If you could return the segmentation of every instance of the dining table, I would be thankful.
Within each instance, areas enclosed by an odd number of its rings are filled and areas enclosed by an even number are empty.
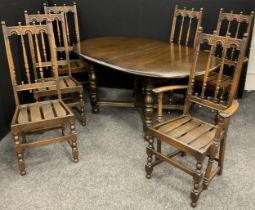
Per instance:
[[[112,102],[100,101],[97,92],[97,79],[95,71],[95,63],[115,70],[142,77],[144,82],[144,105],[143,109],[144,115],[144,130],[148,127],[152,126],[153,109],[154,105],[152,89],[153,89],[154,81],[160,79],[167,81],[170,81],[177,78],[184,78],[189,76],[191,68],[193,64],[195,49],[191,47],[173,43],[146,38],[136,37],[108,37],[101,37],[84,40],[80,42],[80,49],[79,56],[85,59],[88,64],[90,93],[90,99],[93,113],[99,112],[99,106],[104,105],[125,106],[125,103],[119,102]],[[208,56],[208,52],[202,52],[198,59],[197,72],[203,74],[207,63]],[[213,61],[211,65],[212,69],[216,68],[216,61]]]

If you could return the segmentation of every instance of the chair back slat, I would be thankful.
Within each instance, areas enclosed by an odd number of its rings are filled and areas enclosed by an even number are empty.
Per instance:
[[[62,46],[62,41],[60,29],[59,22],[60,21],[56,20],[57,34],[59,46]]]
[[[196,52],[194,56],[194,62],[190,73],[189,86],[187,94],[187,97],[184,108],[184,113],[187,114],[189,113],[190,103],[196,103],[200,105],[208,107],[212,109],[219,110],[223,110],[231,104],[233,100],[236,96],[237,88],[239,83],[241,71],[248,39],[246,34],[243,39],[238,39],[230,37],[229,35],[225,37],[217,35],[217,31],[214,31],[214,34],[208,34],[202,33],[202,28],[200,28],[198,32],[196,43]],[[235,62],[231,63],[233,70],[233,79],[228,93],[227,100],[223,103],[220,97],[220,88],[224,82],[222,79],[224,66],[230,63],[227,55],[232,52],[230,52],[234,47],[236,52],[236,58]],[[208,51],[208,47],[209,48],[207,65],[204,67],[202,87],[194,83],[199,82],[195,77],[201,77],[201,72],[197,72],[198,61],[199,59],[200,51],[204,50]],[[214,85],[214,93],[213,97],[208,93],[207,88],[210,71],[212,69],[212,65],[215,65],[216,60],[216,66],[219,70],[219,73],[216,78]]]
[[[23,51],[24,65],[26,74],[27,80],[30,85],[31,82],[31,78],[30,74],[29,67],[28,59],[26,49],[23,35],[21,35],[22,53]]]
[[[225,62],[226,57],[227,53],[227,49],[225,47],[223,50],[222,56],[221,60],[222,59],[220,66],[219,72],[217,78],[216,86],[214,94],[214,100],[216,101],[219,96],[219,93],[222,81],[224,67],[226,63]]]
[[[38,40],[37,34],[34,35],[35,41],[35,45],[36,51],[37,61],[39,68],[40,79],[44,79],[44,75],[42,62],[40,50]]]
[[[194,46],[194,42],[197,32],[198,28],[201,26],[201,22],[203,10],[201,7],[200,11],[195,11],[193,7],[192,10],[187,10],[185,6],[184,9],[180,9],[179,10],[178,5],[176,5],[173,18],[171,31],[170,36],[170,43],[175,42],[176,38],[178,44],[183,44],[187,46],[191,43],[193,43],[190,45]],[[191,34],[193,31],[192,29],[191,31],[193,24],[195,28],[195,33],[194,38],[193,40],[189,40],[191,39]],[[176,24],[180,22],[180,24]]]
[[[207,63],[205,70],[204,76],[203,78],[203,82],[201,94],[201,98],[205,98],[205,91],[207,86],[207,82],[209,77],[209,70],[212,68],[210,68],[211,66],[212,58],[215,54],[215,48],[216,47],[212,46],[211,45],[209,55]]]
[[[46,25],[35,25],[23,26],[20,24],[17,26],[13,26],[7,27],[4,21],[2,23],[2,29],[4,38],[5,46],[9,67],[15,100],[16,106],[20,103],[18,95],[18,92],[23,91],[27,91],[31,92],[37,88],[45,86],[44,81],[47,80],[51,80],[50,85],[53,86],[53,85],[58,86],[58,79],[56,56],[56,48],[53,33],[52,24],[50,23]],[[46,48],[44,49],[50,52],[50,61],[46,61],[42,59],[41,54],[43,50],[43,41]],[[38,71],[38,75],[31,75],[31,71],[33,70],[32,65]],[[22,56],[18,56],[19,48],[21,51]],[[47,73],[51,68],[53,75]],[[42,40],[42,33],[46,39]],[[19,65],[21,61],[25,65]],[[60,93],[57,97],[61,98]],[[33,58],[36,62],[33,64]],[[35,64],[39,64],[36,66]],[[47,66],[45,65],[47,62]]]
[[[64,15],[66,26],[66,34],[67,38],[68,46],[71,46],[70,38],[69,29],[67,18],[67,14],[65,12]]]
[[[44,13],[47,14],[58,14],[62,12],[64,13],[65,22],[67,41],[68,41],[68,45],[70,48],[72,52],[73,50],[73,46],[75,46],[77,52],[79,53],[80,51],[80,38],[79,25],[78,21],[77,8],[76,3],[73,3],[73,5],[69,5],[57,6],[56,4],[53,6],[47,6],[46,2],[45,4],[44,2]],[[73,19],[73,23],[71,22],[71,18],[69,18],[69,14]],[[71,31],[75,33],[73,34],[72,35],[74,37],[71,37],[71,32],[70,34]],[[70,27],[71,25],[72,29]]]
[[[181,41],[183,33],[184,17],[183,15],[181,18],[181,27],[179,32],[178,43],[179,45],[181,42]],[[184,6],[184,11],[185,13],[186,9]]]
[[[188,30],[187,31],[185,45],[188,45],[190,34],[191,27],[192,21],[191,17],[188,24]],[[192,11],[194,11],[194,8],[192,8]]]
[[[47,53],[45,44],[45,40],[43,32],[40,32],[42,45],[43,57],[44,61],[47,62]]]

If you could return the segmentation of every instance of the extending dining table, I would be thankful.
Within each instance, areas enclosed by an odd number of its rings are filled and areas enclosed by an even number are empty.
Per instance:
[[[130,74],[142,76],[145,82],[144,87],[145,92],[144,101],[144,128],[148,127],[152,125],[153,103],[153,98],[152,91],[154,78],[170,80],[174,78],[183,78],[189,76],[193,61],[193,56],[195,52],[193,48],[177,44],[144,38],[134,37],[99,37],[81,41],[80,45],[81,49],[79,55],[87,61],[89,65],[89,74],[90,96],[91,104],[93,112],[95,113],[99,112],[99,102],[97,92],[97,82],[94,64],[99,64],[115,70],[125,72]],[[202,52],[199,57],[197,69],[202,75],[207,63],[208,53]],[[212,64],[213,69],[215,65]]]

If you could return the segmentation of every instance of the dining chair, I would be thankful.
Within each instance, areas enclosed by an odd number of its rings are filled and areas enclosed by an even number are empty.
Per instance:
[[[240,14],[236,14],[232,11],[229,13],[223,12],[223,9],[220,9],[220,11],[217,24],[216,32],[218,35],[225,36],[229,35],[230,37],[237,38],[243,38],[244,34],[248,34],[248,38],[249,38],[251,31],[252,24],[254,19],[254,11],[253,13],[252,11],[250,15],[244,15],[242,11]],[[231,67],[230,69],[228,65],[224,67],[224,72],[221,79],[222,81],[219,92],[220,92],[221,98],[222,101],[227,100],[228,92],[230,89],[233,78],[233,70]],[[216,85],[220,75],[218,70],[211,72],[208,79],[208,85],[207,83],[208,91],[209,91],[213,94],[214,89]],[[229,54],[228,59],[233,61],[236,60],[235,52],[235,48],[233,48]],[[203,80],[203,76],[199,76],[195,79],[198,81],[198,85],[202,86]],[[248,62],[248,58],[246,56],[242,63],[246,63]]]
[[[187,10],[185,6],[184,9],[180,9],[179,10],[178,5],[176,5],[173,17],[171,30],[170,35],[170,43],[175,43],[184,45],[189,46],[195,46],[195,42],[197,33],[199,27],[201,27],[203,11],[203,8],[200,9],[200,11],[195,11],[193,7],[191,10]]]
[[[191,192],[192,207],[196,207],[200,193],[205,190],[216,175],[221,175],[223,168],[226,139],[230,118],[237,110],[239,105],[235,98],[240,77],[242,64],[244,59],[247,42],[247,33],[241,41],[241,39],[219,36],[216,31],[212,34],[207,34],[201,33],[203,28],[200,28],[197,35],[196,46],[196,51],[193,59],[194,61],[190,73],[188,86],[169,86],[156,88],[152,91],[158,95],[158,123],[148,128],[149,143],[146,150],[148,156],[146,166],[145,164],[146,176],[149,180],[154,167],[164,161],[180,169],[193,177],[194,186]],[[208,98],[206,94],[207,85],[210,66],[216,62],[220,67],[220,75],[224,74],[222,71],[225,64],[227,54],[234,46],[238,51],[238,57],[236,62],[228,63],[234,67],[234,75],[228,97],[228,101],[224,103],[220,103],[219,94],[219,89],[222,82],[221,77],[217,82],[214,92],[214,98]],[[187,92],[184,109],[182,115],[169,120],[163,120],[162,113],[162,102],[163,94],[174,89],[179,89],[181,88],[187,88]],[[205,48],[209,49],[208,58],[203,75],[203,84],[199,91],[194,89],[196,81],[195,76],[200,73],[196,71],[198,66],[202,67],[199,65],[200,51]],[[192,110],[195,106],[191,106],[191,104],[197,104],[206,108],[216,110],[219,114],[216,123],[211,121],[209,114],[216,114],[217,112],[206,112],[207,114],[202,116]],[[184,165],[185,162],[173,159],[178,154],[187,154],[183,157],[178,157],[181,159],[185,157],[192,156],[197,162],[194,170],[188,164]],[[168,146],[174,148],[174,152],[167,155],[166,148],[162,149],[162,142]],[[216,60],[215,55],[216,49],[221,49],[221,55]],[[209,157],[206,169],[203,169],[203,163],[207,157]],[[155,138],[158,145],[154,146]]]
[[[53,6],[48,6],[45,2],[43,5],[45,15],[46,14],[58,14],[62,12],[64,13],[65,26],[66,30],[66,35],[68,43],[70,55],[70,62],[71,72],[74,74],[75,78],[79,80],[82,84],[86,84],[87,83],[88,65],[83,59],[78,56],[81,50],[80,45],[80,36],[78,19],[77,10],[77,6],[75,2],[74,1],[73,5],[68,5],[64,4],[63,6],[57,6],[56,4]],[[60,75],[64,74],[68,74],[69,70],[68,70],[67,66],[63,66],[63,67],[60,71]],[[57,51],[61,51],[62,49],[57,47]]]
[[[75,120],[73,114],[61,99],[58,76],[57,67],[55,47],[55,43],[51,24],[36,26],[35,25],[23,26],[19,22],[19,26],[7,26],[2,20],[2,28],[4,39],[6,52],[16,107],[11,124],[11,132],[13,136],[14,143],[14,147],[17,157],[19,170],[21,175],[26,175],[24,156],[24,150],[57,142],[66,141],[71,145],[73,161],[78,162],[77,136],[75,128]],[[54,88],[58,91],[57,99],[40,102],[33,102],[29,96],[33,93],[33,91],[42,88]],[[38,75],[38,79],[34,78],[32,73],[33,69],[31,61],[35,58],[37,61],[36,70]],[[43,59],[43,50],[46,49],[51,53],[51,59],[47,61]],[[59,130],[62,132],[49,133],[47,138],[36,134],[52,130]],[[33,45],[33,49],[28,49],[29,43]],[[47,75],[51,75],[51,73],[55,76],[48,78]],[[31,56],[35,53],[36,57]]]
[[[29,14],[25,10],[25,20],[27,25],[41,25],[45,24],[49,21],[51,22],[53,30],[55,33],[55,42],[58,49],[57,54],[57,62],[58,68],[57,68],[59,75],[64,66],[67,66],[68,71],[68,75],[63,76],[63,75],[59,77],[60,88],[63,100],[67,105],[68,107],[72,108],[76,108],[80,114],[80,120],[82,125],[86,124],[85,110],[84,95],[84,90],[82,85],[73,77],[72,72],[70,67],[70,63],[68,47],[66,34],[63,32],[66,30],[65,25],[64,13],[56,14]],[[36,100],[40,100],[45,97],[50,96],[57,96],[57,90],[48,88],[48,89],[43,88],[34,91],[34,96]],[[34,75],[37,80],[38,75],[36,73],[36,67],[38,64],[35,58],[36,54],[32,54],[33,58]],[[44,58],[46,61],[49,57],[44,46],[43,53]],[[30,48],[34,49],[33,46],[30,42]]]

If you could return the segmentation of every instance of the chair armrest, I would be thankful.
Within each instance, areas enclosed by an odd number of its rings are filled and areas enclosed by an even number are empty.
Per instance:
[[[157,121],[160,122],[162,121],[162,116],[163,116],[162,112],[163,106],[163,93],[169,91],[181,89],[187,89],[188,87],[189,86],[181,85],[173,85],[169,86],[165,86],[157,88],[154,88],[152,91],[157,94],[158,94],[158,108]]]
[[[232,116],[238,109],[239,108],[239,104],[237,100],[234,100],[230,107],[223,111],[219,112],[219,115],[224,118],[228,118]]]
[[[186,89],[189,87],[185,85],[172,85],[170,86],[165,86],[157,88],[152,89],[153,92],[156,93],[161,93],[174,90],[182,89]]]

